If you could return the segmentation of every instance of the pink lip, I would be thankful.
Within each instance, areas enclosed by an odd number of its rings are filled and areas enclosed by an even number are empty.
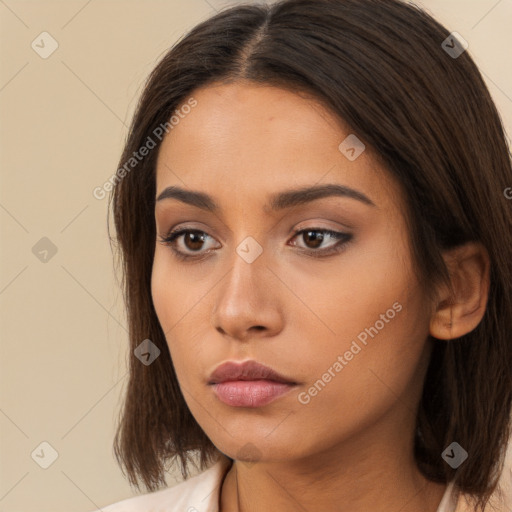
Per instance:
[[[211,374],[208,384],[212,386],[213,390],[219,399],[228,405],[239,407],[259,407],[271,402],[287,392],[297,384],[276,372],[270,368],[254,361],[247,361],[243,363],[228,362],[221,365]]]

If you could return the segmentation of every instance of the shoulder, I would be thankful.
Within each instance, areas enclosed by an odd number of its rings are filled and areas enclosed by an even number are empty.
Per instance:
[[[203,472],[189,479],[170,488],[126,499],[101,508],[102,512],[217,512],[220,492],[220,485],[231,464],[231,460],[223,455],[220,460]]]
[[[508,451],[506,455],[504,466],[496,489],[486,507],[484,512],[512,512],[512,439],[508,446]],[[456,512],[474,512],[474,508],[470,506],[470,501],[466,495],[462,494],[457,494],[458,498]]]

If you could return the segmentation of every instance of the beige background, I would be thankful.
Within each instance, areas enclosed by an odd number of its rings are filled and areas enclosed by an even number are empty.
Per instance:
[[[0,512],[86,512],[133,495],[111,453],[114,426],[126,380],[127,341],[121,296],[113,274],[112,258],[106,232],[106,200],[96,200],[91,193],[115,172],[124,137],[143,81],[161,56],[183,33],[228,3],[217,0],[169,0],[123,1],[119,0],[43,1],[0,0],[0,43],[2,53],[0,75],[0,143],[1,183],[0,204],[1,254],[0,293],[1,331],[0,430]],[[420,3],[451,30],[457,30],[469,43],[469,49],[483,73],[509,132],[512,124],[511,0],[426,0]],[[30,46],[43,30],[49,32],[60,46],[51,56],[44,60]],[[30,455],[45,440],[60,455],[48,469],[42,469]],[[42,237],[50,239],[58,251],[43,264],[31,250]]]

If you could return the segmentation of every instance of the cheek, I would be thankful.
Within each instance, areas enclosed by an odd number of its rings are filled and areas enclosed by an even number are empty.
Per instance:
[[[375,323],[379,340],[387,336],[401,338],[398,334],[408,327],[404,315],[414,323],[421,315],[422,297],[408,259],[403,256],[407,254],[400,239],[391,239],[387,233],[379,234],[385,230],[379,229],[375,235],[368,235],[366,239],[348,248],[345,253],[331,263],[319,265],[310,269],[289,266],[279,269],[282,280],[293,285],[293,291],[305,307],[300,304],[296,307],[288,309],[292,317],[288,323],[299,327],[298,332],[308,333],[313,356],[321,357],[321,353],[342,353],[350,348],[350,342],[361,333],[360,341],[364,343],[366,328],[375,334]],[[372,336],[366,332],[366,339]]]
[[[162,250],[158,245],[155,250],[155,254],[153,263],[151,279],[151,292],[153,304],[160,324],[164,333],[168,331],[172,326],[172,318],[175,307],[176,297],[174,293],[170,293],[170,277],[165,264],[165,259],[162,254]]]
[[[196,308],[201,299],[206,293],[198,279],[191,282],[192,276],[187,272],[181,272],[169,253],[170,249],[158,245],[155,251],[151,279],[151,291],[153,304],[162,329],[166,333],[173,333],[178,327],[187,322],[187,318],[192,310]]]
[[[170,266],[168,260],[168,255],[165,254],[165,248],[156,247],[151,279],[151,289],[152,299],[156,314],[161,328],[167,341],[175,369],[178,374],[182,373],[181,370],[183,357],[187,355],[179,350],[181,345],[172,342],[177,339],[177,334],[186,315],[186,310],[188,303],[186,288],[179,275],[170,272]]]
[[[158,247],[155,252],[151,281],[151,295],[157,317],[167,342],[173,363],[179,382],[189,388],[195,385],[193,381],[198,381],[198,375],[202,375],[204,371],[200,364],[207,348],[203,342],[208,337],[207,328],[210,323],[204,321],[210,304],[206,288],[199,283],[206,281],[197,282],[192,286],[188,277],[185,277],[186,273],[176,272],[176,265],[172,265],[165,248]]]
[[[342,265],[327,279],[318,279],[318,284],[322,283],[322,293],[313,294],[314,287],[305,285],[297,292],[302,294],[303,299],[319,316],[308,325],[298,312],[295,320],[301,328],[303,344],[296,348],[308,365],[308,385],[304,401],[310,400],[314,407],[340,407],[351,406],[354,411],[363,406],[368,410],[390,395],[390,388],[400,395],[414,378],[424,350],[428,332],[429,319],[425,309],[424,298],[413,272],[402,239],[392,240],[386,235],[369,250],[364,248],[347,253]]]
[[[301,427],[320,433],[319,440],[309,440],[326,448],[337,439],[347,438],[362,431],[381,418],[398,403],[409,405],[409,410],[415,410],[415,400],[422,385],[422,366],[427,326],[420,328],[414,320],[417,315],[412,313],[413,303],[401,296],[400,305],[384,300],[362,316],[355,308],[353,316],[348,310],[340,318],[335,327],[342,335],[331,341],[318,342],[317,350],[311,350],[311,345],[304,345],[303,359],[308,361],[308,380],[297,393],[297,413]],[[378,317],[381,313],[385,315],[390,306],[394,314],[394,318],[386,317],[388,323]]]

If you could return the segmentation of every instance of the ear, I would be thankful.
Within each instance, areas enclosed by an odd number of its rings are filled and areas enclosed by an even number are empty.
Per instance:
[[[448,340],[458,338],[474,330],[480,322],[485,312],[488,298],[490,281],[490,260],[487,250],[480,242],[470,242],[447,251],[442,255],[449,271],[453,292],[445,285],[441,285],[438,290],[438,302],[431,317],[430,326],[430,335],[435,338]]]

